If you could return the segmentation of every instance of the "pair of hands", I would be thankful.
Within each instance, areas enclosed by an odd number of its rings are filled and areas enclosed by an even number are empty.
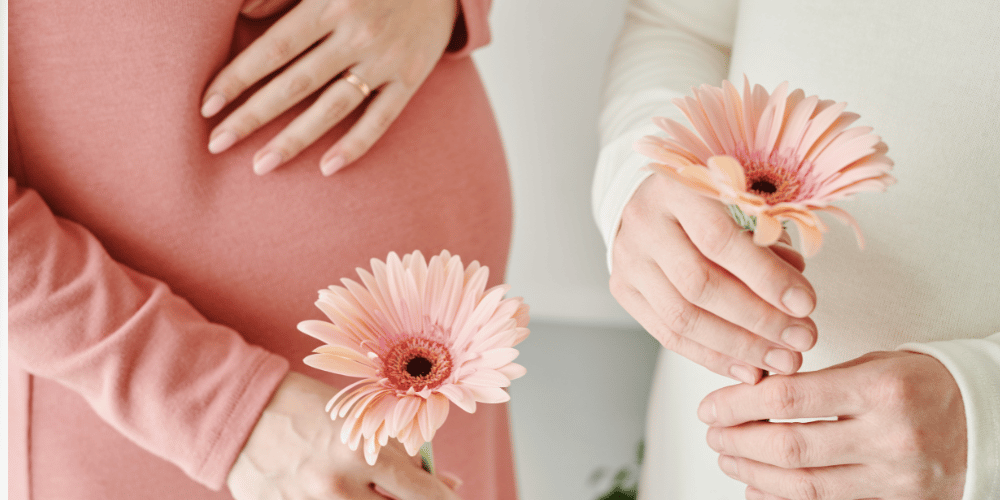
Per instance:
[[[299,499],[362,500],[458,500],[454,491],[461,483],[445,473],[433,476],[422,469],[419,457],[410,457],[398,441],[392,440],[382,449],[374,466],[368,465],[361,449],[353,451],[340,441],[340,426],[333,422],[324,410],[326,403],[337,393],[335,389],[307,376],[291,372],[284,379],[262,414],[227,478],[227,484],[235,500],[295,500]]]
[[[747,500],[803,499],[807,500],[873,498],[896,499],[958,499],[962,496],[966,467],[967,442],[964,409],[958,387],[947,369],[932,357],[909,352],[875,353],[818,372],[798,373],[804,352],[816,344],[816,326],[808,317],[816,304],[815,291],[802,274],[805,260],[786,243],[763,249],[753,244],[751,236],[738,228],[722,205],[656,174],[645,180],[625,208],[612,253],[611,291],[621,305],[666,347],[715,372],[745,382],[709,394],[698,409],[699,418],[710,425],[706,441],[720,454],[719,467],[728,475],[747,484]],[[764,419],[831,419],[807,423],[768,422]],[[761,380],[764,369],[775,375]]]
[[[298,155],[362,104],[371,92],[375,93],[360,119],[322,157],[320,167],[323,175],[330,175],[359,158],[384,134],[438,62],[449,43],[458,13],[457,0],[368,1],[336,0],[302,0],[225,67],[208,86],[203,97],[201,113],[206,118],[215,116],[253,85],[288,63],[293,62],[221,121],[210,133],[209,150],[213,153],[223,152],[304,99],[326,86],[313,104],[253,155],[253,170],[260,175],[266,174]],[[247,0],[240,13],[253,18],[268,17],[286,7],[291,0]]]

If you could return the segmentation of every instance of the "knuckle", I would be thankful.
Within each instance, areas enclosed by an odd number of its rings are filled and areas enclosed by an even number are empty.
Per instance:
[[[284,158],[290,158],[303,150],[307,145],[305,141],[300,137],[292,135],[282,138],[281,146],[279,147],[284,153]]]
[[[381,136],[392,124],[395,120],[397,115],[391,112],[383,112],[377,114],[375,118],[374,131],[377,135]]]
[[[802,434],[791,429],[787,429],[777,434],[773,440],[777,448],[778,465],[784,468],[798,468],[804,466],[807,461],[807,444]]]
[[[714,260],[718,257],[725,254],[736,238],[739,233],[733,226],[732,221],[717,215],[712,215],[706,219],[705,223],[699,226],[699,230],[694,232],[692,236],[696,245],[700,248],[705,255]]]
[[[824,496],[820,485],[813,474],[804,471],[795,475],[792,481],[792,491],[795,493],[794,500],[823,500],[828,497]]]
[[[633,295],[631,291],[631,287],[626,280],[622,278],[620,272],[613,272],[609,280],[609,289],[613,297],[620,302],[629,298]]]
[[[259,128],[263,123],[261,118],[256,113],[248,111],[238,118],[238,127],[242,133],[238,135],[245,135]]]
[[[323,111],[321,119],[323,123],[331,125],[340,121],[351,109],[350,104],[347,100],[338,98],[328,105]]]
[[[695,331],[698,316],[698,312],[696,308],[685,301],[677,300],[670,300],[662,307],[662,317],[668,329],[679,335],[688,336]]]
[[[906,376],[901,372],[887,370],[878,375],[875,382],[875,399],[892,408],[904,407],[912,399],[914,388]]]
[[[707,301],[718,286],[713,278],[711,266],[704,260],[696,257],[692,258],[683,258],[676,263],[677,275],[675,286],[681,294],[693,303],[703,304]]]
[[[283,37],[276,37],[268,46],[264,55],[266,61],[272,64],[281,64],[293,56],[293,50],[294,46],[291,39]]]
[[[765,408],[773,415],[777,418],[781,418],[792,413],[795,408],[801,404],[799,392],[795,390],[794,386],[782,379],[775,378],[771,380],[770,384],[763,388],[763,403]]]
[[[362,51],[372,46],[377,38],[378,32],[371,26],[365,25],[356,28],[352,34],[348,41],[348,46],[355,51]]]
[[[292,78],[287,84],[285,91],[286,97],[292,99],[298,99],[304,96],[313,83],[312,77],[308,74],[300,74]]]

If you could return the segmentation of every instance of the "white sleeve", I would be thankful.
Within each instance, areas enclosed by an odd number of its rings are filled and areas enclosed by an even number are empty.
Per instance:
[[[624,206],[649,172],[642,168],[650,161],[633,150],[632,145],[638,138],[660,131],[650,120],[655,116],[666,116],[685,123],[685,118],[670,100],[688,94],[690,88],[702,84],[719,85],[726,76],[736,13],[736,0],[631,0],[627,6],[625,24],[616,43],[606,72],[599,127],[601,147],[592,188],[592,200],[594,216],[606,244],[609,271],[611,267],[611,250]]]
[[[896,349],[916,352],[932,356],[941,362],[950,372],[960,389],[966,416],[968,445],[967,472],[963,500],[971,500],[991,498],[1000,490],[1000,332],[982,339],[961,339],[923,343],[907,343]]]

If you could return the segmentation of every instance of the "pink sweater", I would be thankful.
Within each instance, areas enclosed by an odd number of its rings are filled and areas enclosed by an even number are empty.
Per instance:
[[[318,173],[319,157],[347,127],[341,125],[287,165],[262,178],[251,172],[251,154],[305,108],[300,105],[225,153],[215,157],[207,152],[208,132],[217,121],[199,117],[200,97],[212,75],[270,24],[238,17],[241,0],[160,2],[125,0],[36,2],[13,0],[9,8],[10,159],[9,220],[10,455],[10,499],[229,498],[224,479],[264,406],[289,367],[339,387],[347,380],[304,367],[301,361],[318,343],[294,328],[300,320],[324,317],[313,305],[318,291],[391,251],[436,254],[443,248],[489,266],[493,284],[502,281],[511,230],[511,206],[505,159],[491,109],[468,52],[488,41],[487,0],[461,0],[468,37],[464,48],[445,57],[376,147],[358,162],[328,179]],[[516,496],[505,405],[481,405],[474,416],[454,410],[434,441],[438,465],[465,480],[459,495],[472,499],[510,499]]]

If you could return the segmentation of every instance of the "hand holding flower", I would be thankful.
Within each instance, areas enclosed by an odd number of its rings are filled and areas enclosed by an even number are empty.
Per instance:
[[[398,443],[389,443],[382,451],[382,458],[376,466],[367,465],[362,451],[351,449],[340,442],[339,433],[331,423],[321,406],[336,393],[335,389],[307,376],[292,372],[287,375],[267,406],[227,478],[227,484],[235,500],[350,499],[442,500],[458,498],[453,491],[454,483],[448,483],[445,475],[434,476],[421,469],[420,461],[409,456]]]
[[[821,371],[769,377],[755,386],[742,384],[717,390],[705,398],[698,409],[699,418],[712,426],[707,434],[708,445],[721,454],[719,464],[726,474],[749,485],[746,495],[747,500],[822,500],[868,498],[919,500],[959,500],[962,495],[966,470],[967,441],[964,404],[957,385],[948,370],[933,357],[910,352],[876,352]],[[767,422],[762,419],[811,419],[833,417],[837,420],[819,420],[806,423]]]
[[[623,307],[666,347],[717,373],[752,384],[762,376],[762,369],[777,373],[793,373],[802,363],[801,351],[810,349],[816,341],[816,326],[807,317],[815,305],[815,293],[801,272],[805,264],[799,254],[786,245],[777,244],[769,248],[756,246],[750,235],[740,230],[722,205],[662,176],[654,175],[645,180],[626,207],[612,253],[613,261],[610,285],[612,293]]]

